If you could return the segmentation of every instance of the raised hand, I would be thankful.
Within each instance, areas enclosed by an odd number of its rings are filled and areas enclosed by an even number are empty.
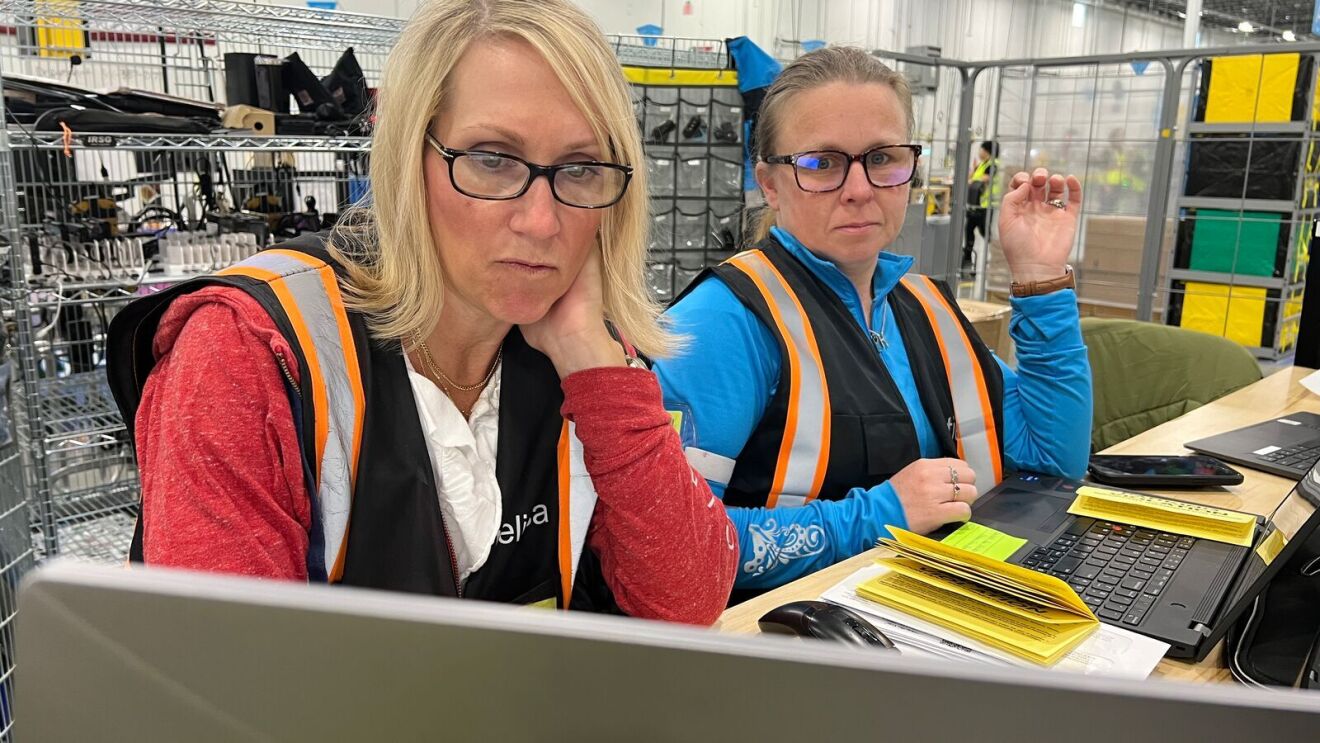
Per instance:
[[[1082,187],[1080,180],[1072,175],[1052,174],[1044,168],[1038,168],[1031,173],[1019,172],[1012,177],[1009,192],[1003,197],[999,217],[999,237],[1005,259],[1008,263],[1014,281],[1021,283],[1058,278],[1066,272],[1067,260],[1073,244],[1081,211]]]

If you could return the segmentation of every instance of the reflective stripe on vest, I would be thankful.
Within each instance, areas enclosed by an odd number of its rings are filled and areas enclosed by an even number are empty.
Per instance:
[[[562,595],[560,608],[567,609],[571,601],[574,580],[597,499],[597,494],[584,462],[582,445],[575,434],[575,424],[565,420],[561,434],[558,452],[559,508],[558,562]]]
[[[819,494],[828,465],[830,444],[831,408],[823,363],[814,333],[800,302],[780,272],[760,250],[750,250],[733,257],[726,262],[744,273],[754,284],[770,311],[786,349],[785,361],[789,366],[789,384],[787,418],[767,507],[806,505]]]
[[[271,249],[218,273],[222,275],[243,275],[266,282],[277,297],[294,330],[308,367],[315,429],[316,462],[315,466],[317,509],[320,517],[324,549],[321,563],[329,583],[338,582],[342,576],[348,526],[360,452],[365,403],[357,353],[346,310],[333,268],[321,261],[300,251]]]
[[[968,463],[976,474],[978,492],[985,492],[1003,479],[1000,450],[987,383],[971,342],[958,316],[930,278],[919,275],[909,275],[902,279],[903,285],[919,300],[934,331],[942,356],[951,394],[956,422],[955,440],[959,457]]]

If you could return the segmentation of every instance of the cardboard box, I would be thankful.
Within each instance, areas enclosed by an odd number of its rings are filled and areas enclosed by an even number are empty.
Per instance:
[[[971,323],[984,343],[1004,360],[1012,362],[1013,354],[1012,341],[1009,332],[1009,321],[1011,314],[1011,307],[1006,303],[987,302],[970,299],[958,299],[959,307]]]
[[[1077,272],[1078,293],[1079,299],[1111,303],[1133,308],[1137,305],[1139,290],[1139,274],[1119,271],[1093,270],[1082,269]]]
[[[1078,268],[1140,275],[1146,226],[1145,217],[1103,216],[1087,216],[1083,224],[1083,249]],[[1177,223],[1167,219],[1160,248],[1166,249],[1173,244]]]

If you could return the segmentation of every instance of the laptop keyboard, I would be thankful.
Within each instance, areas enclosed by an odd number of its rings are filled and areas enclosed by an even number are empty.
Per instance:
[[[1320,441],[1310,441],[1290,447],[1281,449],[1266,455],[1258,455],[1260,459],[1276,464],[1301,470],[1309,470],[1320,458]]]
[[[1021,561],[1024,567],[1058,577],[1068,583],[1100,618],[1115,623],[1139,625],[1195,543],[1195,538],[1124,524],[1079,517],[1053,544],[1038,549]]]

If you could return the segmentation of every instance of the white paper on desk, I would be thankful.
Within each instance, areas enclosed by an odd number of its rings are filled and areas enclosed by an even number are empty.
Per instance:
[[[989,663],[1000,663],[1026,667],[1040,667],[1030,662],[950,630],[858,596],[856,590],[857,585],[889,571],[883,565],[873,565],[859,570],[821,595],[821,599],[862,612],[868,619],[877,620],[877,628],[890,637],[903,653],[908,653],[909,648],[949,659]],[[1052,669],[1096,675],[1145,680],[1170,648],[1166,643],[1117,627],[1102,623],[1100,627],[1054,665]]]
[[[1301,384],[1313,394],[1320,396],[1320,370],[1309,375],[1301,380]]]

